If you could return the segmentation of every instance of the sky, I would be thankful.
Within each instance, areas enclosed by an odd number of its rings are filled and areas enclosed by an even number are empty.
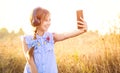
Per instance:
[[[33,9],[37,7],[41,7],[45,8],[49,10],[51,14],[51,25],[48,31],[52,32],[56,32],[60,33],[62,32],[66,32],[77,29],[76,16],[76,10],[81,10],[82,8],[84,15],[84,20],[87,22],[88,26],[88,30],[98,30],[99,32],[104,34],[105,33],[109,31],[109,28],[113,26],[113,25],[117,25],[115,26],[120,27],[120,24],[118,23],[117,15],[120,14],[120,8],[119,10],[120,5],[120,1],[118,0],[0,0],[0,28],[2,28],[4,27],[8,29],[10,33],[13,29],[14,30],[17,32],[21,27],[25,32],[27,34],[32,33],[34,29],[33,28],[30,24],[30,16],[32,12]],[[115,22],[117,23],[115,24],[113,23]]]

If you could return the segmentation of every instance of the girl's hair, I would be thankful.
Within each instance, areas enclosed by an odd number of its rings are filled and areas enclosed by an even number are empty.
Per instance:
[[[31,25],[36,28],[34,32],[34,36],[33,40],[37,39],[36,38],[37,30],[37,26],[41,25],[46,18],[50,15],[50,12],[46,9],[40,8],[42,7],[38,7],[34,9],[32,14],[31,18],[30,22],[31,20]],[[29,52],[29,55],[30,57],[33,56],[34,47],[32,47]]]

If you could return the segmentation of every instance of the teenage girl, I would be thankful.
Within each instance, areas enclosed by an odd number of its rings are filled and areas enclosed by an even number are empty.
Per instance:
[[[49,11],[43,8],[39,7],[38,7],[34,9],[33,12],[31,19],[31,25],[36,28],[35,29],[34,35],[29,36],[25,36],[23,39],[23,48],[24,52],[27,62],[24,69],[24,73],[58,73],[58,71],[55,57],[54,50],[54,45],[56,42],[63,41],[63,40],[77,36],[85,32],[86,32],[87,28],[87,25],[85,21],[81,18],[79,18],[83,21],[78,21],[78,23],[84,24],[82,25],[78,25],[78,27],[82,28],[75,31],[67,33],[60,34],[47,32],[47,31],[49,27],[51,22],[50,13]]]

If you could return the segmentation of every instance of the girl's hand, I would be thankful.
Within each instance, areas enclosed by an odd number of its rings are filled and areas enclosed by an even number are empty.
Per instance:
[[[80,16],[80,20],[82,21],[77,21],[78,25],[78,29],[81,30],[83,30],[85,33],[87,30],[87,25],[86,21],[82,18]]]

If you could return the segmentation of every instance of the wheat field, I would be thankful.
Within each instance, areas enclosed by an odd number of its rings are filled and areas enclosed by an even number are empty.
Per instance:
[[[117,34],[113,33],[104,35],[100,35],[96,32],[88,32],[79,36],[62,41],[55,44],[55,49],[54,49],[56,56],[56,60],[58,65],[58,69],[59,73],[120,73],[120,34]],[[26,62],[23,52],[21,44],[20,36],[10,36],[12,37],[7,37],[0,39],[0,73],[23,73],[24,67],[24,66]]]

